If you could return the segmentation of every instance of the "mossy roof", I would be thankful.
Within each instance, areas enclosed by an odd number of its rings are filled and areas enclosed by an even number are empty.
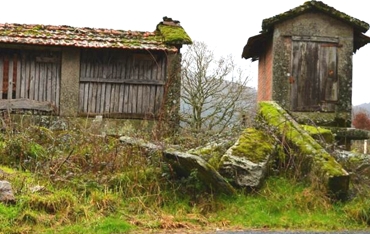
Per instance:
[[[270,18],[264,19],[262,23],[262,32],[267,32],[273,29],[273,26],[277,23],[293,18],[304,13],[311,12],[321,12],[346,23],[350,25],[359,31],[365,33],[369,28],[369,24],[365,22],[350,16],[331,7],[320,1],[311,0],[306,2],[302,5],[292,9],[288,11],[277,15]]]
[[[274,29],[274,25],[283,21],[291,19],[299,15],[310,12],[320,12],[334,18],[339,20],[349,25],[354,28],[354,45],[353,52],[370,42],[370,38],[363,34],[369,29],[369,24],[365,22],[350,16],[331,7],[320,1],[311,0],[304,3],[304,4],[283,13],[277,15],[270,18],[264,19],[262,22],[262,30],[260,34],[254,36],[249,38],[247,43],[244,48],[242,54],[242,58],[249,59],[247,58],[252,58],[253,61],[258,59],[260,55],[264,52],[264,49],[268,42],[272,41],[272,33]]]
[[[183,28],[176,21],[170,25],[160,23],[154,32],[132,31],[98,28],[62,26],[47,25],[25,24],[0,24],[0,43],[26,44],[48,46],[67,46],[89,48],[108,48],[131,49],[159,50],[164,51],[177,52],[179,45],[186,44],[190,44],[191,40]]]

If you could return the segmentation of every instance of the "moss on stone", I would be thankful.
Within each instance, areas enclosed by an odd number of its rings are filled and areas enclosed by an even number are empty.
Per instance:
[[[237,143],[232,148],[232,155],[246,158],[254,163],[258,163],[265,160],[267,156],[272,154],[274,150],[275,140],[274,138],[262,131],[251,128],[247,128],[242,134],[239,138]]]
[[[191,38],[190,38],[186,32],[181,26],[175,25],[166,25],[160,24],[157,26],[157,30],[160,32],[164,39],[164,42],[168,44],[191,44],[192,42]]]
[[[347,173],[337,161],[327,152],[323,149],[321,145],[314,140],[308,133],[301,128],[299,124],[294,121],[287,113],[287,112],[274,102],[259,102],[259,114],[268,124],[276,129],[276,133],[282,138],[293,144],[297,149],[299,153],[304,155],[313,161],[313,167],[314,167],[325,174],[329,177],[340,176],[346,176]]]
[[[311,125],[313,124],[319,126],[329,126],[334,127],[332,126],[341,127],[349,127],[351,124],[351,113],[349,112],[291,112],[290,114],[294,117],[297,122],[301,124]]]
[[[330,144],[334,143],[334,135],[330,129],[324,128],[318,126],[302,125],[303,130],[307,131],[310,135],[310,136],[316,140],[320,141],[324,140],[325,142]]]
[[[227,150],[229,148],[232,146],[233,142],[229,141],[224,141],[226,142],[217,143],[213,143],[209,144],[204,147],[193,149],[187,152],[201,157],[205,160],[212,166],[217,169],[219,168],[220,164],[220,160]]]

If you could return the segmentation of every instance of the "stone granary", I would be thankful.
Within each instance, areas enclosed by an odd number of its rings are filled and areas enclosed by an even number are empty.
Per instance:
[[[139,119],[156,118],[165,106],[174,110],[174,103],[179,103],[180,87],[179,68],[180,56],[180,50],[183,45],[193,43],[178,21],[165,16],[154,30],[148,32],[97,28],[45,25],[13,24],[0,24],[0,110],[32,110],[38,112],[52,111],[54,115],[71,117],[80,116],[94,116],[99,115],[112,118],[134,118]]]
[[[337,10],[319,1],[307,1],[302,5],[273,17],[263,20],[261,33],[248,39],[242,54],[243,59],[259,60],[258,77],[258,101],[275,101],[291,113],[299,122],[308,123],[314,123],[318,125],[337,127],[351,127],[352,69],[352,56],[356,51],[370,42],[370,38],[363,34],[369,29],[369,24]]]

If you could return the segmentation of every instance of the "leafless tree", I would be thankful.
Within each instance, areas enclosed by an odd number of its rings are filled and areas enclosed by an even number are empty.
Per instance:
[[[182,125],[191,129],[194,133],[207,131],[213,134],[222,132],[235,126],[241,126],[247,121],[251,111],[255,106],[255,90],[247,86],[249,79],[235,63],[231,56],[217,58],[204,42],[199,42],[195,41],[182,56],[182,70],[181,109]]]

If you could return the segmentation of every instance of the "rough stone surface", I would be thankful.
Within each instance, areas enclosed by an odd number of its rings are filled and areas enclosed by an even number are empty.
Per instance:
[[[227,194],[234,194],[235,192],[234,188],[228,183],[224,177],[223,177],[208,163],[205,160],[198,156],[186,153],[170,150],[164,150],[163,155],[164,159],[174,168],[177,174],[186,176],[190,175],[191,172],[195,170],[197,171],[198,178],[211,188],[215,192]]]
[[[261,162],[255,163],[251,161],[244,157],[236,156],[232,154],[232,148],[230,148],[222,158],[222,164],[219,169],[220,174],[227,178],[232,178],[232,183],[239,187],[255,188],[260,187],[261,183],[262,183],[266,176],[267,167],[270,156],[266,154],[266,159]]]
[[[307,167],[301,173],[309,174],[319,178],[323,184],[327,188],[329,193],[339,198],[343,198],[347,195],[349,187],[349,180],[350,178],[348,173],[335,159],[332,155],[331,155],[318,143],[282,108],[276,102],[259,102],[259,115],[261,119],[265,121],[265,123],[279,138],[293,146],[294,147],[289,147],[292,151],[292,156],[303,156],[304,161],[303,164]]]
[[[237,187],[252,188],[252,189],[260,187],[266,177],[269,165],[269,162],[276,150],[275,143],[275,139],[274,139],[263,132],[252,128],[247,128],[241,135],[235,144],[227,150],[221,159],[219,169],[220,174],[229,179],[230,183]]]
[[[183,176],[189,176],[193,171],[197,171],[198,178],[211,188],[213,192],[217,192],[227,194],[234,194],[235,192],[234,188],[227,182],[225,178],[220,175],[213,167],[202,158],[196,155],[191,154],[177,151],[173,149],[166,149],[162,146],[147,142],[141,139],[137,139],[125,136],[120,138],[120,142],[142,148],[149,152],[160,152],[164,160],[169,163],[178,175]]]
[[[11,186],[10,182],[3,180],[1,180],[0,183],[0,202],[5,203],[15,203],[16,200]]]

